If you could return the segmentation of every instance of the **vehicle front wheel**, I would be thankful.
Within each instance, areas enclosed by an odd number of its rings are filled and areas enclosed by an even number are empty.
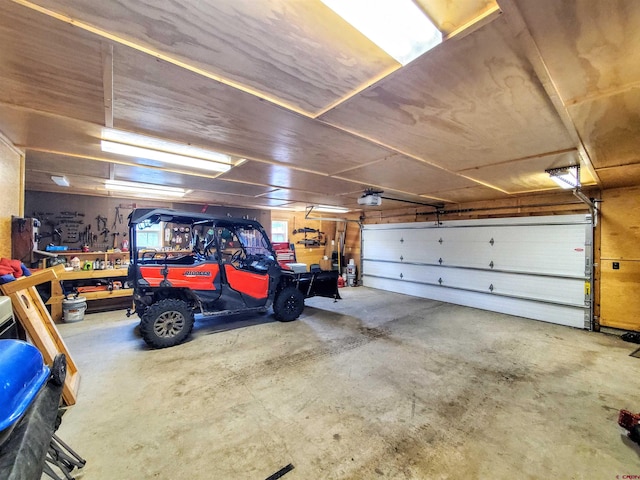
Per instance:
[[[273,305],[274,313],[277,320],[284,322],[292,321],[298,318],[304,310],[304,295],[295,286],[290,286],[283,289],[276,298]]]
[[[194,313],[187,303],[181,300],[173,299],[163,299],[146,308],[142,317],[140,324],[140,333],[145,342],[152,348],[164,348],[174,346],[183,342],[191,332],[194,324]]]

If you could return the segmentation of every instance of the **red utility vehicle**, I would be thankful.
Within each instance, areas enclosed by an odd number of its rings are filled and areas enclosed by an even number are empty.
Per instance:
[[[168,209],[134,209],[129,218],[131,253],[128,279],[134,290],[135,313],[141,318],[140,329],[144,341],[153,348],[164,348],[179,344],[187,338],[194,326],[194,314],[198,312],[207,315],[231,314],[250,311],[265,312],[272,306],[276,318],[281,321],[292,321],[299,317],[304,308],[304,298],[320,296],[338,299],[338,271],[328,271],[297,273],[282,268],[278,263],[269,240],[260,222],[235,218],[219,218],[204,214],[177,211]],[[140,239],[146,228],[160,224],[160,229],[153,230],[164,236],[164,244],[191,245],[187,251],[146,249]]]

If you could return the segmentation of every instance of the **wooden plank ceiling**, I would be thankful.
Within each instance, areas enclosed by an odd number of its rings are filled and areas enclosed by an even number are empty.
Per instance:
[[[552,0],[416,0],[443,33],[445,42],[403,67],[317,0],[182,0],[129,0],[125,2],[88,2],[84,0],[5,0],[0,3],[0,132],[27,153],[27,189],[109,196],[103,185],[108,178],[189,188],[185,202],[267,208],[325,204],[361,209],[356,200],[367,187],[385,191],[382,209],[418,203],[452,204],[549,192],[558,188],[544,172],[547,168],[581,164],[582,184],[608,188],[640,184],[640,1]],[[224,174],[204,173],[184,164],[165,167],[154,161],[101,152],[100,141],[104,126],[212,149],[245,160]],[[66,175],[72,186],[66,189],[52,184],[51,175]]]

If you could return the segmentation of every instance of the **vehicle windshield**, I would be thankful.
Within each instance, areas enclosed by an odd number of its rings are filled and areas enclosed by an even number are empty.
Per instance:
[[[270,250],[268,240],[261,230],[250,227],[237,227],[235,232],[247,255],[262,255],[273,259],[273,256]]]

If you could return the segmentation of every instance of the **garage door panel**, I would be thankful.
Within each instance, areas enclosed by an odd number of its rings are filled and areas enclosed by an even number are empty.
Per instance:
[[[562,275],[584,274],[585,264],[585,227],[581,224],[576,225],[527,226],[528,234],[523,236],[521,227],[519,232],[517,227],[435,228],[421,230],[413,229],[381,230],[374,235],[365,235],[363,246],[366,258],[432,265],[439,264],[453,266],[479,268],[489,268],[527,273]],[[563,228],[562,237],[558,238],[558,228]]]
[[[492,271],[471,271],[467,269],[392,263],[387,262],[365,261],[362,266],[368,276],[373,276],[408,282],[414,282],[438,286],[482,292],[489,294],[523,298],[527,299],[579,306],[584,306],[585,280],[572,278],[555,278],[551,283],[547,277],[516,274]]]
[[[472,292],[466,292],[464,296],[459,296],[454,289],[431,286],[424,286],[396,280],[377,278],[370,278],[366,281],[368,287],[419,297],[512,315],[578,328],[584,328],[584,310],[580,308],[556,305],[532,301],[527,301]]]
[[[590,287],[591,249],[591,219],[584,215],[560,216],[445,222],[439,226],[427,224],[367,225],[363,227],[363,279],[366,286],[383,284],[393,287],[393,291],[489,309],[537,319],[530,311],[554,312],[548,321],[582,327],[590,326]],[[574,317],[571,321],[559,319],[568,307]],[[531,310],[531,303],[544,305]],[[508,312],[504,311],[503,303],[508,304]],[[469,294],[476,303],[469,304]]]

